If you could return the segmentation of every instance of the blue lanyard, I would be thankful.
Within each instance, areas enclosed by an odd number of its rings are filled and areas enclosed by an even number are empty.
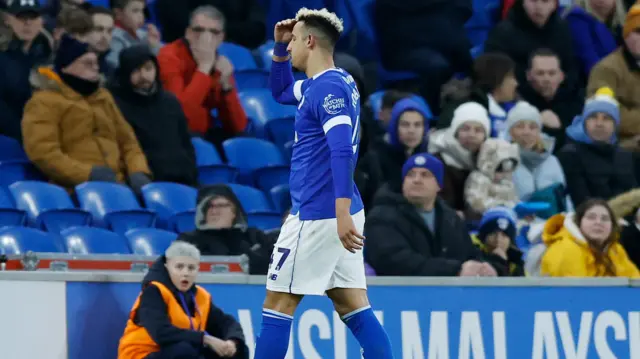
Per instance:
[[[188,317],[190,324],[190,328],[191,330],[195,330],[193,323],[192,317],[185,300],[184,296],[182,292],[180,292],[179,295],[183,308]],[[193,294],[191,294],[194,304],[195,309],[197,313],[197,314],[201,316],[197,303]]]

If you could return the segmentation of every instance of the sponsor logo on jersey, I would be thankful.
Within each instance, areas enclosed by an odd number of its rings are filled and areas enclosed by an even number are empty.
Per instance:
[[[333,95],[334,94],[328,94],[324,99],[324,101],[323,106],[326,112],[331,115],[334,115],[340,112],[340,110],[346,107],[345,100],[344,98],[338,98]]]

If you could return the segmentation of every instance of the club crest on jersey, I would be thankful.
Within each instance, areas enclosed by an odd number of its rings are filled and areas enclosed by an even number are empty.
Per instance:
[[[334,94],[328,94],[324,99],[324,101],[323,106],[326,112],[331,115],[334,115],[340,112],[340,110],[346,107],[345,100],[344,98],[338,98],[333,95]]]

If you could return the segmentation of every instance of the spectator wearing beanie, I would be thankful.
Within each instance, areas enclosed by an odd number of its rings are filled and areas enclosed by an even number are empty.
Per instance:
[[[198,174],[194,149],[188,130],[186,117],[178,100],[173,94],[163,89],[159,77],[159,72],[157,60],[147,45],[135,45],[120,52],[119,63],[114,82],[109,88],[124,117],[134,130],[154,175],[154,181],[180,183],[194,187],[198,185]]]
[[[518,196],[512,176],[513,172],[520,162],[519,149],[516,144],[511,144],[501,139],[488,139],[483,143],[478,156],[477,167],[469,176],[465,184],[464,195],[470,214],[469,219],[473,220],[481,217],[484,212],[494,207],[501,206],[512,208],[518,203]]]
[[[497,137],[504,129],[507,113],[516,97],[516,90],[518,83],[514,76],[515,64],[507,55],[500,53],[486,53],[479,56],[474,62],[472,78],[473,80],[468,98],[463,101],[455,101],[443,104],[443,110],[440,115],[437,122],[437,128],[441,129],[449,127],[453,119],[453,115],[456,108],[461,104],[465,102],[476,102],[480,104],[487,110],[491,123],[491,137]]]
[[[505,139],[518,145],[520,154],[520,162],[513,174],[513,180],[520,200],[527,201],[533,196],[552,188],[558,188],[561,195],[565,192],[566,182],[562,168],[559,161],[553,154],[555,139],[541,132],[542,126],[541,115],[537,108],[524,101],[519,101],[508,114],[505,135]],[[556,210],[562,211],[567,208],[569,199],[562,195],[557,200],[563,201],[564,205]]]
[[[479,149],[490,133],[490,120],[486,109],[477,102],[468,102],[459,106],[454,112],[453,119],[450,127],[432,132],[429,137],[429,152],[440,159],[445,164],[445,172],[442,190],[440,194],[444,201],[460,213],[464,211],[466,207],[463,193],[466,180],[470,173],[476,169],[476,160]]]
[[[438,197],[438,193],[443,185],[445,176],[445,166],[439,159],[424,152],[411,156],[402,167],[403,180],[401,194],[385,185],[376,195],[373,208],[367,217],[365,228],[367,235],[367,248],[364,259],[375,269],[377,275],[396,276],[492,276],[506,273],[506,267],[497,263],[488,264],[483,262],[482,252],[475,247],[468,233],[464,222],[447,203]]]
[[[409,98],[398,101],[393,107],[390,121],[388,127],[388,136],[374,142],[368,152],[359,164],[358,169],[365,181],[359,182],[359,188],[365,204],[365,208],[369,208],[375,193],[384,183],[389,183],[392,188],[400,188],[402,180],[401,173],[402,167],[408,157],[416,153],[426,152],[427,146],[427,137],[429,125],[429,117],[421,104]]]
[[[517,230],[516,224],[517,220],[517,216],[511,209],[504,207],[495,207],[485,212],[481,219],[477,237],[484,252],[489,256],[495,257],[495,260],[502,261],[504,266],[509,268],[509,276],[525,276],[524,267],[523,254],[515,245],[515,241]]]
[[[595,96],[587,100],[582,115],[576,117],[571,125],[567,130],[567,135],[570,141],[557,155],[565,174],[568,190],[574,205],[577,207],[589,198],[597,198],[610,199],[637,186],[632,155],[618,145],[616,133],[620,122],[620,112],[618,103],[614,98],[614,93],[608,88],[604,88],[597,91]]]
[[[589,78],[587,93],[590,97],[603,87],[608,87],[612,89],[619,104],[620,121],[619,128],[620,146],[635,152],[640,152],[640,30],[640,4],[634,6],[630,9],[623,27],[623,33],[624,43],[615,51],[606,57],[594,67]]]
[[[88,50],[88,44],[80,42],[67,35],[63,35],[57,51],[53,69],[41,67],[33,78],[36,91],[26,106],[22,126],[25,135],[24,148],[30,160],[46,175],[57,184],[70,189],[85,181],[122,182],[128,181],[132,188],[137,191],[150,181],[151,172],[132,128],[122,116],[110,92],[101,86],[97,54]]]

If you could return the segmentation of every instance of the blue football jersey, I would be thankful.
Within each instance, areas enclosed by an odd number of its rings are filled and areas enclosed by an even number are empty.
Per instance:
[[[298,108],[295,120],[295,138],[291,162],[290,187],[292,202],[291,214],[299,214],[300,220],[313,220],[335,218],[335,198],[351,198],[351,215],[363,210],[363,204],[357,188],[353,180],[353,174],[358,156],[360,137],[360,96],[353,77],[342,69],[332,68],[316,75],[312,78],[296,82],[293,87],[293,94],[298,101]]]

